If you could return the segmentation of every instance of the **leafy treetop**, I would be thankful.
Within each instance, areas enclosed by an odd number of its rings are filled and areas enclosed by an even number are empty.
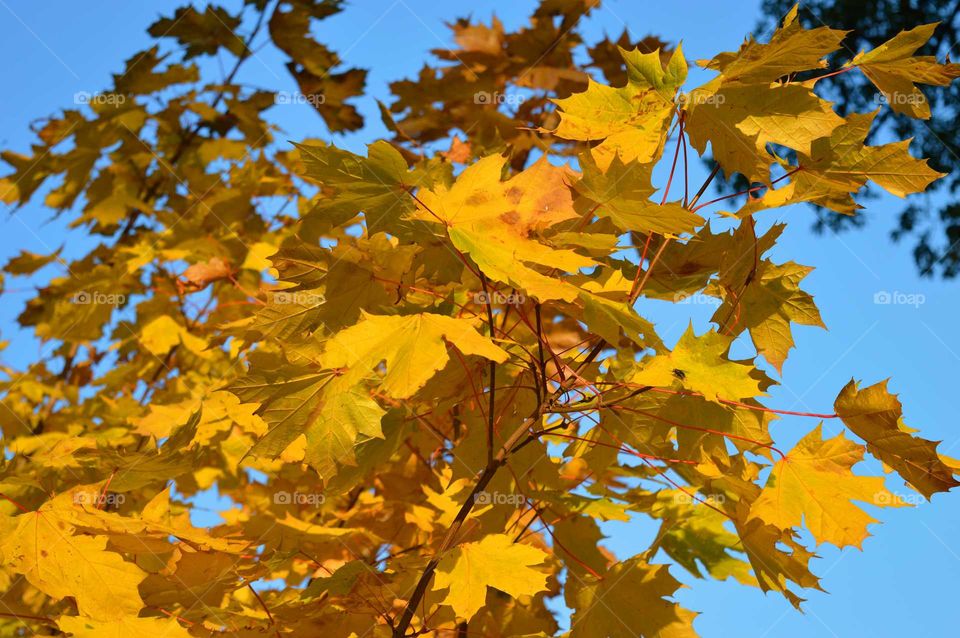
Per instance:
[[[263,35],[289,58],[288,69],[331,132],[357,129],[364,70],[339,70],[341,59],[311,36],[311,28],[341,10],[338,2],[246,0],[241,11],[183,8],[149,28],[160,44],[131,58],[105,100],[46,119],[30,154],[3,153],[13,170],[0,184],[0,198],[18,206],[45,191],[45,204],[99,243],[79,259],[23,252],[5,265],[8,276],[25,277],[56,261],[65,272],[46,281],[19,317],[54,353],[22,370],[4,368],[2,489],[3,627],[6,635],[278,636],[544,636],[558,633],[555,598],[572,611],[570,637],[693,635],[694,614],[671,600],[680,584],[653,556],[660,550],[689,573],[776,591],[799,608],[803,590],[821,586],[808,567],[816,545],[861,546],[874,519],[863,505],[899,505],[882,476],[859,466],[868,453],[926,498],[957,486],[958,465],[903,422],[900,403],[884,384],[843,387],[831,413],[798,415],[842,422],[849,431],[833,435],[815,424],[792,450],[778,449],[768,427],[783,412],[764,403],[793,346],[793,324],[823,326],[817,306],[800,285],[811,267],[769,258],[783,225],[759,232],[755,217],[783,205],[809,201],[848,215],[868,180],[899,196],[921,192],[942,175],[909,154],[907,142],[865,146],[876,113],[840,114],[817,90],[838,72],[862,72],[885,91],[914,91],[912,82],[956,78],[958,67],[912,56],[932,25],[911,31],[831,72],[822,61],[840,46],[843,31],[801,28],[795,7],[767,43],[748,38],[739,50],[699,62],[716,77],[689,88],[684,53],[648,39],[584,44],[577,28],[590,3],[542,1],[527,27],[507,33],[500,23],[453,22],[456,49],[435,51],[441,63],[391,87],[396,99],[380,113],[392,136],[358,155],[316,139],[285,145],[266,116],[276,97],[236,80]],[[645,315],[650,298],[679,302],[696,293],[719,300],[710,330],[688,329],[671,349]],[[600,521],[660,520],[660,535],[625,559],[604,549]],[[213,488],[233,501],[214,528],[194,526],[192,496]],[[742,175],[753,184],[739,209],[703,196],[718,177]],[[703,185],[690,184],[687,163],[709,146],[717,163]],[[201,75],[204,60],[219,53],[236,62],[219,82]],[[729,346],[742,335],[754,344],[756,357],[732,359]],[[669,166],[667,182],[653,186],[653,167]]]

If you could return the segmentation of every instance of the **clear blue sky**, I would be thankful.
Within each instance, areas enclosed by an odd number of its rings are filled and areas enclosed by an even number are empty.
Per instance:
[[[761,215],[762,225],[785,220],[789,225],[774,256],[783,261],[792,259],[817,268],[804,285],[815,296],[830,331],[801,327],[794,329],[797,342],[768,405],[786,409],[829,412],[837,392],[853,376],[870,384],[887,377],[904,404],[908,424],[921,429],[924,436],[943,441],[942,453],[960,457],[960,433],[956,425],[956,374],[960,367],[960,346],[955,319],[960,313],[959,284],[918,279],[907,246],[890,244],[888,237],[901,201],[885,196],[867,202],[873,218],[867,230],[841,236],[811,234],[812,211],[798,206]],[[960,493],[935,496],[933,503],[911,508],[871,512],[885,523],[874,526],[863,552],[822,547],[812,567],[830,594],[810,593],[802,616],[779,597],[731,583],[694,580],[675,567],[673,572],[693,587],[678,595],[684,606],[703,613],[695,625],[702,636],[777,637],[956,636],[959,613],[955,593],[960,571]],[[24,152],[33,140],[27,126],[33,119],[72,105],[74,92],[102,90],[128,56],[148,43],[145,29],[159,13],[170,13],[178,2],[0,0],[0,86],[0,147]],[[372,125],[362,132],[334,138],[335,143],[356,150],[382,133],[374,98],[389,100],[387,82],[416,74],[430,49],[451,44],[444,23],[468,12],[485,20],[495,11],[508,28],[521,24],[535,3],[531,0],[447,2],[432,0],[355,0],[344,13],[324,23],[318,33],[351,65],[370,69],[368,95],[359,102]],[[654,33],[671,42],[683,38],[685,55],[694,60],[737,47],[760,17],[757,1],[691,2],[609,0],[584,24],[591,40],[606,32],[616,37],[626,25],[635,38]],[[82,255],[91,244],[66,232],[66,220],[51,220],[49,211],[33,203],[12,216],[0,216],[0,263],[24,249],[45,254],[65,243],[67,258]],[[0,355],[6,364],[21,367],[41,352],[37,342],[16,327],[15,319],[29,295],[18,282],[0,304],[0,334],[12,344]],[[671,308],[655,303],[640,310],[660,322],[661,334],[668,343],[678,339],[691,312],[701,331],[712,309],[690,305]],[[308,105],[283,105],[271,111],[291,139],[330,136]],[[246,66],[239,79],[292,91],[297,89],[276,58],[267,50]],[[638,523],[608,527],[609,545],[623,558],[645,547],[656,526]],[[773,425],[774,438],[786,448],[816,424],[807,419],[785,418]],[[873,297],[880,291],[923,295],[922,305],[877,305]],[[55,264],[41,272],[41,280],[59,272]],[[888,485],[894,492],[909,493],[893,478]],[[835,435],[840,425],[828,421],[826,431]],[[693,83],[706,76],[691,74]]]

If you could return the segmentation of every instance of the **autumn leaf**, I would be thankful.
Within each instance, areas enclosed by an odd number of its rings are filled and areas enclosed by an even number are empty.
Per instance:
[[[227,388],[243,401],[259,403],[258,412],[268,426],[267,432],[246,450],[243,455],[276,459],[302,436],[303,449],[302,459],[327,481],[336,473],[338,465],[355,465],[354,448],[367,438],[382,438],[381,421],[385,411],[362,389],[353,387],[349,382],[332,381],[332,375],[282,369],[271,373],[253,373],[237,381]]]
[[[598,638],[617,635],[680,637],[695,635],[692,625],[695,614],[665,599],[674,595],[680,584],[669,572],[666,565],[651,565],[636,557],[614,565],[601,580],[591,576],[579,587],[574,614],[571,619],[571,638]],[[636,601],[642,598],[645,602],[643,613],[637,613]]]
[[[375,229],[390,226],[389,222],[394,221],[413,208],[413,202],[405,192],[406,184],[415,185],[415,178],[409,175],[406,160],[391,146],[383,141],[369,146],[367,159],[332,146],[298,145],[301,157],[306,168],[305,175],[330,190],[328,196],[321,196],[314,209],[304,221],[308,231],[315,226],[321,229],[341,224],[362,212],[369,227]]]
[[[97,620],[85,617],[63,616],[56,621],[59,628],[76,638],[125,638],[129,636],[137,636],[141,638],[186,638],[190,635],[187,630],[181,627],[175,619],[143,618],[128,616],[113,620]]]
[[[181,275],[186,282],[187,286],[192,290],[199,290],[214,282],[231,277],[233,270],[229,265],[221,259],[216,256],[207,261],[194,264],[188,267]]]
[[[515,597],[530,596],[546,589],[546,575],[532,567],[543,563],[547,555],[539,549],[523,544],[517,544],[506,534],[487,535],[479,542],[462,544],[441,561],[434,582],[434,590],[449,590],[442,602],[452,607],[457,616],[470,620],[485,603],[487,586],[492,587]]]
[[[697,337],[691,324],[671,352],[654,356],[647,363],[641,362],[641,367],[630,380],[636,384],[664,387],[676,386],[695,392],[702,393],[705,398],[715,402],[721,399],[735,400],[753,397],[761,394],[758,382],[751,375],[752,367],[726,358],[731,339],[713,331]]]
[[[686,94],[683,100],[688,116],[685,121],[691,144],[702,154],[709,140],[714,158],[728,174],[739,172],[753,182],[770,183],[770,166],[776,159],[768,150],[768,144],[777,144],[809,155],[814,141],[828,135],[843,122],[833,111],[829,103],[817,97],[809,87],[799,84],[770,84],[779,78],[801,71],[823,66],[822,58],[838,48],[845,32],[823,27],[811,30],[804,30],[797,20],[798,4],[788,14],[768,44],[749,40],[735,53],[723,53],[701,64],[720,73],[718,77]]]
[[[732,336],[748,330],[758,353],[780,372],[794,343],[791,324],[825,327],[813,297],[800,288],[800,283],[813,269],[793,262],[778,264],[762,256],[774,243],[783,230],[783,225],[775,225],[761,238],[755,237],[752,224],[747,223],[740,226],[733,235],[731,244],[720,265],[718,280],[709,289],[724,300],[711,319],[719,325],[722,333]]]
[[[621,231],[631,231],[677,235],[692,232],[703,223],[703,218],[683,207],[680,202],[656,203],[649,199],[656,192],[650,181],[652,165],[637,162],[623,163],[617,155],[602,172],[588,154],[580,157],[584,172],[582,179],[576,183],[575,189],[589,201],[590,209],[595,211],[600,217],[609,217]]]
[[[738,51],[721,53],[710,60],[699,62],[703,67],[720,72],[728,81],[746,84],[773,82],[792,73],[826,66],[825,57],[840,48],[841,43],[847,32],[831,28],[826,25],[809,30],[803,28],[797,18],[800,6],[798,2],[786,15],[766,44],[749,37]]]
[[[536,234],[558,223],[575,217],[570,186],[573,180],[570,171],[552,166],[544,158],[526,170],[506,181],[500,181],[505,159],[498,156],[490,156],[480,160],[463,171],[451,188],[418,192],[419,220],[443,222],[454,246],[471,257],[488,277],[526,291],[542,300],[557,299],[571,300],[577,294],[576,289],[568,283],[538,272],[532,266],[537,265],[551,267],[571,272],[594,265],[592,260],[567,249],[555,249],[536,239]]]
[[[559,124],[553,134],[566,139],[585,141],[602,140],[591,152],[598,167],[604,170],[617,158],[624,164],[649,162],[658,158],[662,152],[665,134],[675,110],[673,99],[676,90],[687,78],[687,65],[679,45],[665,67],[661,62],[659,51],[643,53],[638,50],[620,50],[627,68],[628,82],[625,87],[614,88],[588,80],[587,91],[554,101],[561,110]]]
[[[866,450],[926,497],[956,487],[959,463],[903,423],[901,404],[883,385],[843,388],[832,413],[864,444],[813,430],[785,455],[778,418],[814,418],[771,403],[800,325],[824,325],[805,285],[822,247],[811,239],[803,265],[790,256],[780,221],[760,233],[754,213],[804,202],[850,215],[869,181],[902,198],[926,191],[939,176],[891,130],[880,145],[867,145],[877,121],[819,83],[842,73],[866,73],[899,112],[928,114],[916,84],[947,85],[957,65],[915,55],[934,27],[919,26],[840,67],[830,67],[847,33],[827,26],[803,29],[795,6],[775,32],[701,61],[704,83],[688,87],[685,49],[653,37],[586,37],[597,2],[544,0],[525,21],[450,17],[448,45],[430,51],[414,77],[384,79],[382,60],[369,71],[379,80],[364,94],[368,70],[351,67],[316,35],[352,27],[356,8],[326,0],[180,7],[150,25],[145,49],[126,58],[97,94],[79,94],[35,120],[30,147],[1,151],[0,200],[23,216],[64,221],[70,249],[11,252],[1,284],[20,314],[0,348],[34,338],[42,356],[7,358],[0,383],[2,606],[0,635],[183,636],[216,633],[255,636],[693,636],[695,614],[678,605],[680,582],[651,558],[660,552],[696,581],[710,579],[776,593],[798,609],[809,591],[830,588],[812,572],[815,543],[862,546],[876,506],[910,502],[860,466]],[[698,303],[711,304],[713,328],[689,326],[671,350],[659,335],[675,332],[663,316],[706,317]],[[314,137],[291,143],[284,132],[297,107],[324,120]],[[647,517],[660,529],[621,556],[618,527]],[[380,122],[365,122],[359,97],[378,108]],[[720,184],[736,172],[750,185]],[[693,166],[708,161],[702,182]]]
[[[324,366],[331,369],[348,368],[342,379],[357,382],[368,377],[381,360],[386,362],[386,373],[379,385],[384,393],[398,399],[408,398],[417,392],[449,359],[446,344],[448,342],[465,354],[481,356],[502,363],[510,356],[487,338],[480,335],[471,321],[427,313],[407,316],[384,316],[364,315],[359,323],[342,331],[333,339],[327,342],[321,360]]]
[[[143,327],[139,340],[146,350],[158,357],[164,357],[173,347],[182,345],[199,356],[203,356],[207,345],[202,339],[192,334],[168,315],[161,315]]]
[[[960,75],[960,64],[941,64],[932,56],[913,56],[915,52],[927,42],[939,23],[931,23],[900,32],[890,40],[868,52],[861,52],[849,63],[861,70],[864,74],[886,97],[886,101],[894,111],[921,119],[929,119],[931,115],[929,104],[923,93],[917,88],[916,83],[940,86],[946,86]]]
[[[955,470],[945,463],[937,453],[938,443],[915,435],[902,423],[902,406],[896,396],[889,393],[886,381],[861,389],[855,381],[851,380],[840,393],[835,402],[836,412],[851,431],[866,442],[868,451],[897,472],[911,485],[929,499],[936,492],[948,491],[959,484],[954,476]]]
[[[822,426],[817,426],[775,465],[764,489],[751,507],[750,516],[785,530],[806,525],[818,543],[828,542],[838,547],[854,546],[859,547],[868,535],[867,526],[877,521],[850,501],[858,501],[877,506],[897,506],[899,501],[884,487],[884,480],[880,477],[852,475],[851,468],[863,459],[863,448],[840,434],[829,440],[822,439]]]
[[[760,210],[802,202],[811,202],[844,214],[854,214],[860,207],[851,197],[871,180],[898,198],[924,191],[931,183],[944,175],[928,167],[926,161],[913,158],[909,153],[909,140],[876,146],[866,146],[865,141],[877,113],[853,114],[847,117],[845,124],[837,128],[830,136],[814,142],[810,154],[798,155],[799,167],[789,167],[790,182],[785,186],[767,192],[761,197],[750,200],[737,212],[742,218]]]
[[[100,620],[116,620],[125,616],[135,616],[144,606],[137,587],[148,575],[133,563],[125,561],[119,553],[107,550],[108,537],[76,534],[74,527],[59,519],[51,507],[20,515],[16,528],[4,541],[0,550],[14,572],[24,575],[29,582],[47,595],[59,599],[69,596],[75,598],[81,614]]]

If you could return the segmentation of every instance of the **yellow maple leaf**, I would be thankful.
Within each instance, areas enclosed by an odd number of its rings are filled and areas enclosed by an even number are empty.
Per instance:
[[[866,526],[877,521],[850,501],[859,501],[879,506],[896,506],[902,503],[885,488],[883,477],[853,475],[851,468],[863,459],[863,447],[844,437],[842,433],[828,441],[822,438],[822,426],[818,426],[805,436],[784,458],[777,462],[760,495],[751,506],[750,519],[759,519],[780,529],[798,528],[803,522],[818,543],[828,542],[840,548],[851,546],[861,547],[862,542],[869,534]]]
[[[164,357],[172,347],[182,344],[193,353],[204,358],[209,357],[209,353],[205,352],[207,344],[203,339],[192,334],[184,327],[168,315],[161,315],[144,326],[140,334],[140,342],[148,351],[158,357]]]
[[[799,3],[788,12],[768,43],[761,43],[749,38],[737,52],[720,53],[710,60],[697,62],[703,67],[721,72],[726,81],[746,84],[755,83],[769,83],[789,74],[825,66],[824,57],[838,49],[847,32],[823,26],[813,29],[804,29],[797,19]]]
[[[537,239],[537,234],[556,223],[576,217],[570,185],[574,180],[572,170],[553,166],[544,158],[507,181],[500,181],[506,159],[501,156],[488,156],[465,169],[451,188],[439,187],[418,192],[418,220],[443,222],[452,242],[461,252],[469,254],[486,276],[524,290],[542,300],[555,299],[573,300],[578,290],[570,284],[538,272],[531,267],[537,265],[573,272],[595,265],[594,261],[567,249],[555,249]]]
[[[386,372],[379,387],[385,394],[398,399],[410,398],[449,360],[445,339],[465,354],[481,356],[499,363],[506,361],[509,355],[487,338],[478,333],[474,321],[427,313],[403,316],[370,315],[364,312],[361,321],[351,327],[341,331],[328,341],[321,359],[323,366],[332,369],[349,368],[343,377],[345,381],[357,382],[367,376],[382,361],[386,361]]]
[[[659,158],[662,152],[666,132],[675,111],[674,95],[677,88],[686,80],[687,68],[681,46],[677,47],[665,68],[662,64],[659,50],[648,53],[619,49],[627,66],[628,83],[625,87],[615,88],[589,80],[586,91],[553,101],[560,107],[560,122],[553,134],[564,139],[584,141],[603,140],[600,144],[592,148],[591,152],[598,166],[604,171],[617,156],[624,164],[632,161],[649,162]]]
[[[929,40],[939,23],[931,23],[901,32],[885,43],[868,52],[860,52],[849,64],[860,68],[864,74],[884,95],[889,106],[896,112],[920,119],[929,119],[931,115],[929,103],[915,83],[945,86],[960,75],[960,65],[951,63],[941,64],[932,56],[913,56],[915,52]]]
[[[190,634],[173,618],[143,618],[132,616],[125,616],[117,619],[107,620],[101,620],[80,616],[61,616],[57,621],[57,625],[64,631],[69,633],[74,638],[129,638],[134,635],[138,638],[189,638]]]
[[[679,201],[659,204],[649,199],[655,190],[651,183],[652,164],[642,164],[636,161],[623,163],[617,155],[602,172],[589,153],[579,157],[583,172],[581,180],[574,186],[599,217],[609,217],[620,230],[661,233],[674,236],[694,231],[704,221],[702,217],[684,208]]]
[[[570,638],[606,638],[612,636],[635,636],[669,638],[696,638],[692,624],[696,614],[667,599],[674,595],[681,585],[670,573],[666,565],[651,565],[639,558],[633,558],[617,564],[607,572],[602,580],[588,575],[577,593],[575,611],[571,619]],[[642,600],[642,611],[637,605]]]
[[[791,172],[790,181],[786,186],[765,192],[762,197],[751,199],[737,212],[738,216],[745,217],[761,210],[802,202],[811,202],[844,214],[854,214],[860,207],[850,195],[857,192],[870,180],[901,199],[909,194],[923,192],[934,181],[945,175],[928,167],[927,161],[913,158],[909,152],[909,140],[874,146],[864,145],[877,111],[865,114],[852,114],[828,136],[813,142],[810,153],[798,153],[798,167],[786,166]]]
[[[742,85],[737,83],[725,84],[722,76],[691,92],[687,101],[686,129],[693,147],[703,154],[709,141],[716,160],[728,174],[739,172],[752,181],[770,183],[769,167],[775,159],[768,149],[769,144],[778,144],[808,155],[815,140],[829,135],[844,122],[831,108],[829,103],[816,96],[810,88],[797,84],[777,86],[762,84]]]
[[[752,366],[731,361],[725,355],[730,346],[731,338],[712,331],[696,337],[691,323],[672,352],[657,355],[643,364],[641,368],[631,379],[632,383],[661,387],[678,386],[691,391],[702,393],[705,398],[712,401],[720,399],[736,400],[758,396],[761,392],[758,381],[751,376]]]
[[[487,585],[515,597],[530,596],[546,589],[546,575],[530,567],[543,563],[547,556],[542,550],[516,542],[509,536],[502,533],[485,536],[480,542],[462,544],[445,556],[438,566],[433,590],[449,589],[442,603],[450,605],[458,616],[469,620],[485,605]]]
[[[106,549],[108,536],[74,535],[75,528],[55,515],[51,506],[47,505],[35,512],[25,513],[18,517],[17,527],[2,544],[3,561],[16,573],[23,574],[33,586],[55,599],[73,597],[81,614],[95,619],[112,620],[127,616],[136,616],[144,604],[137,587],[148,575],[133,563],[125,561],[120,554]]]
[[[835,410],[852,432],[867,442],[867,449],[885,464],[895,470],[916,489],[929,499],[936,492],[947,491],[960,484],[954,477],[955,470],[945,463],[937,453],[938,443],[915,436],[906,430],[902,423],[902,407],[896,395],[889,393],[886,381],[862,389],[852,380],[842,389],[835,402]]]

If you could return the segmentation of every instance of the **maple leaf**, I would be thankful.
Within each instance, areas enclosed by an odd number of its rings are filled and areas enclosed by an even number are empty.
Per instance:
[[[822,66],[822,58],[838,48],[846,32],[823,27],[811,30],[804,30],[797,21],[798,4],[788,14],[768,44],[749,40],[735,53],[723,53],[701,65],[720,72],[718,77],[684,96],[687,116],[684,123],[692,145],[703,154],[709,140],[716,161],[730,174],[738,172],[752,181],[770,183],[769,167],[775,158],[768,150],[768,145],[777,144],[809,155],[813,141],[828,135],[842,123],[842,119],[834,113],[829,104],[815,95],[810,87],[798,84],[770,84],[779,78],[792,73]]]
[[[809,571],[809,561],[817,556],[798,542],[796,533],[792,530],[782,530],[759,519],[746,520],[746,515],[741,515],[734,518],[734,522],[739,539],[752,567],[759,587],[764,591],[778,591],[798,610],[803,600],[789,588],[791,581],[800,587],[821,590],[819,579]],[[778,546],[789,547],[790,553],[781,551]]]
[[[848,32],[823,26],[810,30],[804,29],[797,19],[800,3],[792,7],[767,43],[760,43],[749,37],[737,52],[720,53],[710,60],[697,62],[703,67],[720,72],[727,81],[748,84],[773,82],[792,73],[826,66],[824,57],[839,49],[842,41]]]
[[[364,212],[367,228],[372,232],[389,227],[396,229],[396,220],[413,208],[413,202],[406,193],[407,184],[414,185],[417,178],[410,173],[406,162],[397,150],[383,141],[369,145],[367,158],[331,146],[297,144],[305,169],[305,176],[319,183],[329,190],[327,196],[321,195],[314,209],[304,219],[305,237],[318,236],[328,228],[339,225]]]
[[[188,267],[181,275],[191,290],[199,290],[214,282],[230,277],[233,273],[233,269],[219,257],[214,257],[207,261],[194,264]]]
[[[887,491],[882,477],[852,475],[851,468],[863,459],[863,447],[845,438],[842,433],[827,441],[822,438],[822,426],[818,426],[809,433],[782,459],[776,463],[764,489],[751,507],[750,516],[785,530],[805,524],[818,543],[828,542],[840,548],[852,545],[859,548],[868,535],[867,526],[876,520],[850,501],[859,501],[879,506],[896,506],[898,502],[894,495]]]
[[[936,492],[947,491],[960,484],[954,477],[955,470],[945,463],[937,453],[938,443],[914,435],[902,422],[902,406],[896,396],[888,392],[886,381],[861,389],[852,379],[841,391],[835,402],[836,412],[851,431],[866,442],[868,451],[897,472],[912,486],[929,499]]]
[[[504,534],[487,535],[479,542],[461,544],[440,562],[433,585],[434,590],[449,590],[442,602],[451,606],[457,616],[470,620],[485,603],[487,586],[492,587],[515,597],[530,596],[546,589],[546,575],[531,567],[543,563],[547,556],[544,552],[528,545],[514,543],[512,538]]]
[[[428,313],[405,316],[379,316],[364,313],[359,323],[340,332],[326,343],[320,362],[329,369],[348,368],[341,378],[347,382],[357,382],[368,377],[373,369],[382,361],[386,361],[386,373],[379,382],[380,390],[393,398],[404,399],[413,396],[449,359],[445,343],[449,342],[465,354],[481,356],[500,363],[508,359],[509,355],[487,338],[478,334],[473,321]]]
[[[59,259],[61,250],[58,250],[47,255],[37,254],[23,250],[17,256],[10,259],[2,270],[13,275],[28,275]]]
[[[770,183],[770,165],[776,160],[767,147],[773,143],[809,155],[815,141],[831,134],[844,121],[830,109],[830,104],[816,96],[811,89],[800,85],[788,85],[769,87],[754,85],[726,84],[722,76],[691,92],[686,101],[689,115],[685,121],[691,144],[701,153],[705,152],[707,143],[711,144],[714,157],[729,175],[737,171],[752,181]]]
[[[696,635],[692,626],[695,614],[664,598],[674,595],[680,584],[669,572],[666,565],[651,565],[637,557],[618,563],[605,573],[603,580],[588,575],[578,591],[575,610],[571,620],[571,638],[599,638],[619,635],[677,637],[691,637]],[[644,600],[643,613],[637,613],[637,600]]]
[[[884,94],[887,102],[894,111],[921,119],[929,119],[931,115],[928,101],[915,83],[944,86],[960,76],[960,64],[941,64],[932,56],[913,56],[915,52],[928,41],[939,23],[931,23],[903,31],[873,50],[858,53],[849,64],[860,69],[869,80]]]
[[[572,173],[567,169],[555,167],[542,159],[526,170],[506,181],[500,180],[505,161],[502,156],[488,156],[471,165],[460,174],[452,187],[418,192],[419,220],[442,222],[454,246],[471,257],[485,275],[497,281],[505,282],[542,300],[556,299],[573,300],[578,290],[568,283],[534,270],[530,265],[547,266],[570,272],[595,265],[594,261],[567,249],[555,249],[536,239],[538,233],[562,221],[576,217],[571,194]]]
[[[713,331],[700,336],[695,335],[692,322],[671,352],[658,355],[645,362],[641,362],[641,367],[630,380],[636,384],[664,387],[678,386],[691,391],[702,393],[705,399],[716,402],[720,399],[734,400],[758,396],[761,392],[758,381],[751,376],[752,366],[730,361],[725,357],[732,339]]]
[[[231,15],[221,7],[210,5],[202,13],[193,7],[179,7],[172,17],[159,19],[149,27],[148,33],[155,37],[175,37],[184,48],[186,58],[215,54],[221,46],[236,55],[242,54],[244,50],[243,40],[237,37],[233,31],[241,24],[239,18]]]
[[[590,155],[584,154],[580,160],[584,175],[575,185],[576,190],[590,201],[591,208],[599,217],[609,217],[621,231],[633,231],[674,235],[692,232],[704,222],[703,218],[683,207],[679,201],[657,204],[648,199],[656,191],[650,182],[652,165],[634,161],[624,164],[617,155],[602,172]]]
[[[329,480],[337,471],[338,465],[354,465],[354,447],[366,438],[382,437],[381,422],[384,411],[367,393],[348,382],[332,380],[332,375],[281,368],[276,370],[254,372],[230,385],[227,389],[245,402],[259,403],[258,413],[268,425],[268,431],[244,454],[276,459],[302,435],[304,444],[303,460],[314,468],[324,480]]]
[[[770,248],[783,230],[783,225],[775,225],[760,239],[756,238],[751,224],[742,224],[733,235],[733,240],[720,266],[720,275],[715,285],[724,301],[712,317],[723,333],[732,336],[748,330],[758,352],[780,372],[790,350],[794,345],[790,323],[795,323],[825,328],[812,296],[800,289],[800,282],[814,269],[791,262],[776,264],[760,256]]]
[[[57,517],[51,506],[46,506],[37,511],[23,514],[18,518],[16,529],[5,539],[1,551],[13,571],[24,575],[30,583],[49,596],[59,599],[69,596],[74,597],[81,614],[95,619],[114,620],[129,615],[135,616],[144,605],[137,588],[148,574],[132,563],[125,561],[120,554],[106,549],[108,540],[107,536],[88,536],[75,533],[75,528]]]
[[[656,494],[656,503],[650,508],[651,515],[662,520],[657,544],[674,560],[692,574],[700,578],[705,576],[702,570],[718,580],[725,580],[731,577],[744,584],[756,584],[756,580],[750,576],[749,567],[735,552],[739,550],[740,536],[729,532],[724,526],[728,518],[721,513],[696,501],[689,495],[677,490],[665,490]],[[707,496],[705,502],[710,502]]]
[[[604,140],[591,151],[598,167],[604,170],[617,158],[626,165],[634,161],[644,163],[657,159],[662,152],[665,134],[675,110],[673,99],[675,91],[686,79],[687,65],[679,45],[664,68],[658,51],[648,52],[619,50],[627,67],[628,82],[625,87],[614,88],[589,80],[587,90],[562,99],[553,100],[561,110],[559,124],[552,134],[567,139],[584,141]]]
[[[182,345],[199,356],[206,356],[204,352],[207,346],[206,342],[201,338],[191,334],[185,327],[179,324],[170,315],[162,315],[144,326],[140,335],[140,343],[151,353],[159,357],[165,356],[173,347]]]
[[[583,289],[578,295],[578,299],[584,306],[583,318],[586,323],[606,340],[612,343],[619,342],[621,329],[626,336],[638,345],[645,347],[651,347],[658,351],[664,349],[664,345],[657,334],[653,324],[638,315],[629,304],[610,300]]]
[[[310,36],[311,18],[324,19],[340,10],[336,3],[321,2],[315,6],[313,2],[298,2],[275,7],[269,21],[269,31],[274,44],[291,58],[286,67],[298,84],[303,95],[311,97],[310,104],[322,117],[331,131],[353,130],[362,127],[363,119],[353,105],[346,103],[347,99],[361,94],[366,80],[366,71],[361,69],[349,69],[343,72],[334,72],[333,68],[340,64],[340,57]]]
[[[112,620],[100,620],[79,616],[61,616],[57,621],[58,627],[75,638],[127,638],[132,635],[141,638],[187,638],[191,635],[178,624],[177,620],[170,618],[143,618],[128,616]]]
[[[866,114],[852,114],[846,118],[846,122],[829,136],[814,142],[810,154],[798,154],[799,167],[788,167],[791,182],[780,188],[768,191],[761,197],[750,200],[736,213],[743,218],[760,210],[801,202],[811,202],[844,214],[852,214],[860,207],[850,195],[859,191],[868,181],[873,181],[892,194],[901,197],[924,191],[931,183],[945,175],[930,168],[926,161],[913,158],[909,153],[909,140],[876,146],[866,146],[865,141],[877,112]]]

